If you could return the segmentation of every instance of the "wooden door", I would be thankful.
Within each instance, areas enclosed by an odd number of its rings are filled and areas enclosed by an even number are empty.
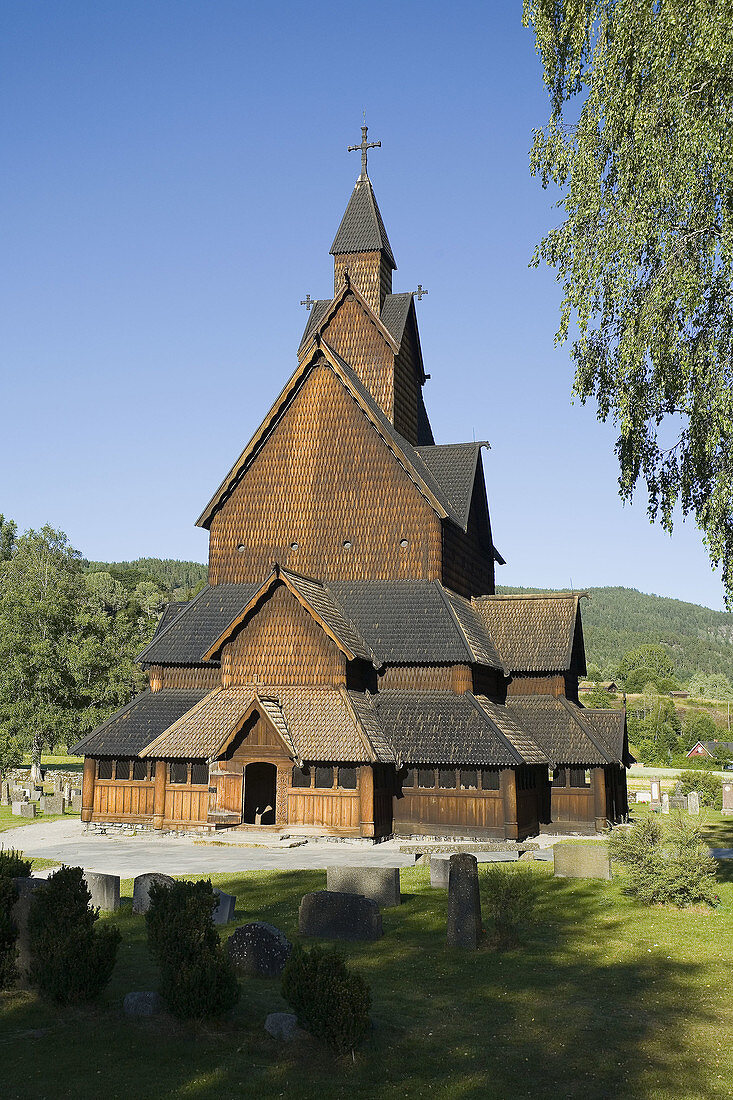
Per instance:
[[[208,821],[213,824],[230,825],[240,824],[242,820],[243,776],[241,768],[229,771],[223,769],[215,764],[210,771],[209,804]]]

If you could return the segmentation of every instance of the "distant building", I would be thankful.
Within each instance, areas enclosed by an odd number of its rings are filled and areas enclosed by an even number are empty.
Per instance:
[[[582,681],[579,685],[579,692],[590,692],[596,690],[604,690],[610,693],[615,693],[619,690],[616,683],[612,681],[600,681],[596,682],[586,681]]]
[[[671,698],[676,699],[684,699],[689,698],[689,691],[685,690],[678,690],[676,691],[671,691],[669,694]]]
[[[689,758],[699,756],[705,756],[711,759],[715,759],[722,755],[726,754],[733,758],[733,742],[727,741],[699,741],[685,754]]]

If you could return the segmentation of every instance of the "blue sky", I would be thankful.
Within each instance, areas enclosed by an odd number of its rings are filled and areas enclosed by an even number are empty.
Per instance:
[[[521,3],[484,2],[252,3],[241,0],[5,1],[0,18],[0,198],[4,219],[0,298],[2,406],[0,510],[24,528],[52,523],[90,559],[117,560],[148,556],[206,559],[207,535],[192,524],[291,372],[306,316],[299,299],[332,294],[332,259],[327,252],[360,168],[345,146],[359,141],[362,109],[380,149],[370,155],[370,172],[397,261],[394,290],[430,289],[418,308],[428,381],[425,394],[437,442],[489,439],[493,448],[484,458],[495,539],[509,565],[499,571],[499,583],[558,587],[620,584],[721,608],[721,589],[693,524],[680,524],[671,539],[647,521],[643,492],[630,508],[618,502],[612,426],[597,423],[594,409],[571,404],[572,365],[567,348],[554,348],[560,293],[552,271],[528,267],[535,243],[557,218],[552,196],[528,172],[531,131],[547,117],[547,101],[531,33],[521,27]]]

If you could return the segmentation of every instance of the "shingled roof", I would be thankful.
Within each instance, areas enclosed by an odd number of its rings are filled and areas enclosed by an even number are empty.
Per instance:
[[[254,592],[260,587],[256,584],[221,584],[214,586],[207,585],[190,603],[182,605],[182,609],[153,639],[138,657],[138,661],[146,665],[156,664],[197,665],[216,662],[205,662],[203,656],[227,626],[246,605]]]
[[[252,686],[218,688],[206,694],[186,713],[181,716],[141,750],[140,756],[163,759],[213,759],[223,750],[227,742],[241,727],[255,697],[255,690]]]
[[[476,470],[482,444],[478,443],[465,443],[425,446],[420,446],[415,448],[426,464],[451,504],[453,512],[461,518],[461,526],[466,529],[476,475]]]
[[[506,666],[514,672],[561,672],[572,668],[576,638],[576,626],[580,622],[579,605],[580,594],[575,593],[544,595],[492,595],[472,598],[472,605],[478,612],[495,646]],[[580,637],[577,653],[580,660]]]
[[[401,344],[413,296],[412,292],[391,294],[385,296],[380,315],[381,321],[393,336],[398,345]]]
[[[550,759],[557,763],[596,766],[622,762],[622,754],[612,750],[607,746],[594,721],[585,720],[586,711],[562,697],[535,695],[507,696],[507,707]]]
[[[378,205],[369,179],[359,179],[355,186],[330,250],[330,255],[376,251],[383,251],[389,260],[392,268],[397,268]]]
[[[626,715],[624,710],[613,708],[584,708],[582,710],[582,718],[592,729],[596,737],[616,760],[622,761],[625,766],[629,766],[635,762],[629,751],[626,726]]]
[[[206,690],[164,689],[157,692],[147,691],[137,696],[123,708],[69,750],[72,755],[131,757],[138,755],[141,750],[199,702],[207,694]]]

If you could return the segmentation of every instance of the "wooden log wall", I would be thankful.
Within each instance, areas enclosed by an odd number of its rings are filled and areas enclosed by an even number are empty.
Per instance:
[[[316,365],[244,477],[211,521],[209,583],[263,581],[275,560],[305,574],[323,578],[388,579],[395,578],[438,579],[441,572],[441,521],[329,368]]]
[[[279,585],[263,601],[256,612],[222,650],[222,675],[226,683],[241,684],[248,683],[272,685],[307,683],[340,685],[346,683],[346,658],[322,628],[284,585]]]

